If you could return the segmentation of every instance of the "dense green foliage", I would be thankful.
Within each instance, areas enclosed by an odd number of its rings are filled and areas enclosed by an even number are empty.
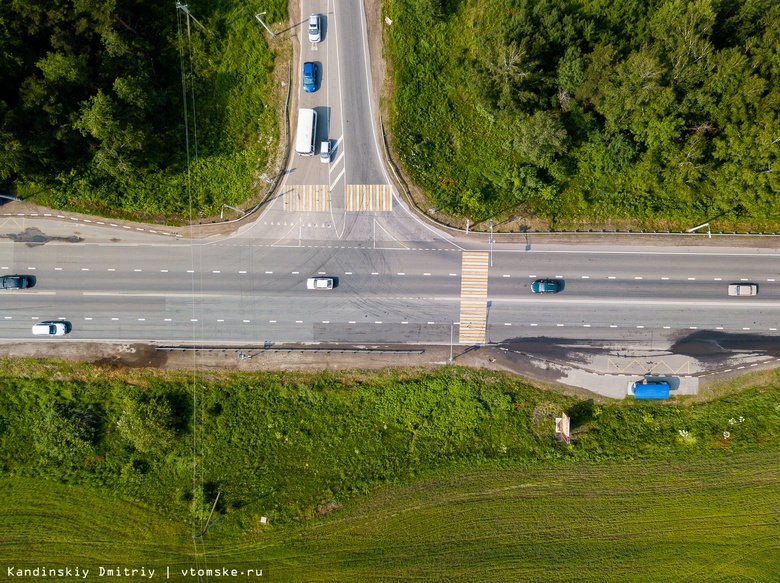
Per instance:
[[[365,375],[354,373],[236,375],[197,380],[194,398],[191,377],[151,373],[115,374],[107,369],[46,364],[20,373],[5,365],[0,382],[0,468],[3,473],[89,484],[144,503],[184,520],[193,513],[202,520],[218,490],[222,492],[219,509],[232,517],[231,524],[240,531],[253,528],[259,513],[271,516],[275,523],[305,518],[382,483],[408,480],[419,473],[454,465],[646,458],[778,444],[780,440],[780,402],[773,387],[756,388],[732,397],[700,404],[626,402],[602,405],[532,388],[507,375],[448,367],[437,372],[413,371]],[[554,417],[568,409],[575,425],[572,447],[554,442]]]
[[[633,219],[644,225],[687,227],[712,219],[717,226],[766,227],[780,221],[780,180],[777,165],[780,149],[780,5],[774,0],[395,0],[385,6],[393,23],[388,29],[394,81],[391,111],[395,144],[405,167],[439,208],[477,220],[514,214],[543,217],[555,226]]]
[[[192,180],[192,214],[197,215],[217,213],[222,203],[239,204],[249,198],[254,173],[268,162],[278,139],[276,101],[270,82],[275,57],[265,44],[263,32],[244,2],[203,0],[188,3],[190,12],[206,27],[205,31],[192,22],[188,35],[187,19],[174,3],[118,0],[61,1],[42,3],[14,0],[4,1],[0,22],[0,185],[45,205],[99,213],[189,215],[190,207],[187,185],[183,75],[186,85]],[[270,22],[286,19],[286,1],[274,0],[264,3]]]

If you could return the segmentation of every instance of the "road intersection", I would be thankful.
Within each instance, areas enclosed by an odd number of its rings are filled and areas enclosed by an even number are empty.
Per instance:
[[[780,249],[753,247],[682,247],[607,245],[551,245],[531,239],[521,244],[489,243],[486,236],[458,237],[420,219],[400,197],[385,172],[376,135],[362,1],[306,1],[302,13],[323,12],[323,41],[315,46],[301,37],[300,61],[317,60],[322,75],[318,92],[298,94],[299,106],[318,109],[320,139],[330,139],[335,146],[331,163],[293,154],[277,192],[261,210],[228,236],[203,239],[190,238],[186,229],[140,229],[102,219],[77,221],[63,213],[6,215],[0,223],[0,273],[34,274],[38,282],[33,289],[2,293],[0,340],[29,340],[31,324],[41,320],[68,320],[74,329],[65,341],[196,343],[205,345],[327,342],[449,344],[450,337],[466,346],[540,339],[607,342],[612,346],[653,344],[667,347],[695,332],[761,335],[769,346],[777,346],[780,316]],[[535,278],[557,278],[564,282],[564,291],[548,298],[529,292]],[[733,299],[725,294],[728,283],[748,281],[759,285],[759,296]],[[320,274],[337,279],[332,291],[307,291],[306,279]]]

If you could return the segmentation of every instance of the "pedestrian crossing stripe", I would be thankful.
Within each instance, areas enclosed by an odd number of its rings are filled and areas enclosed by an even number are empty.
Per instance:
[[[392,194],[390,185],[384,184],[378,185],[346,185],[346,191],[345,210],[349,212],[370,211],[392,211]]]
[[[328,185],[288,185],[287,189],[283,194],[283,203],[285,211],[294,212],[330,212],[331,208],[331,193]]]
[[[459,343],[472,345],[486,343],[486,337],[488,266],[489,254],[485,252],[462,252],[460,322],[459,333]]]

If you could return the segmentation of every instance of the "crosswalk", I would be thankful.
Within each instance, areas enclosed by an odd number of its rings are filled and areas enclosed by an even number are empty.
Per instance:
[[[489,254],[485,252],[463,252],[462,259],[461,293],[460,314],[459,343],[472,345],[486,343],[486,336],[487,299],[488,277],[488,264]]]
[[[378,185],[346,185],[346,189],[345,210],[349,212],[370,211],[392,211],[392,198],[390,185],[384,184]]]
[[[290,212],[330,212],[332,207],[331,192],[328,185],[288,185],[283,193],[283,200],[284,210]],[[349,212],[373,211],[382,212],[392,212],[392,195],[391,186],[386,184],[378,185],[346,185],[344,211]]]
[[[328,185],[288,185],[283,194],[284,210],[292,212],[330,212],[331,208],[331,193]]]

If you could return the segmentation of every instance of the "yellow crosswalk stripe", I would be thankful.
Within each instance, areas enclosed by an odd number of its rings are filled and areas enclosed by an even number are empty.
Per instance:
[[[485,252],[463,252],[462,256],[461,295],[459,343],[464,344],[484,344],[486,339],[488,269],[489,254]]]
[[[366,211],[392,211],[392,194],[390,185],[346,185],[346,191],[345,210],[353,212]]]
[[[283,203],[285,211],[296,212],[329,212],[331,208],[331,193],[328,185],[288,185],[286,190],[283,195]]]

